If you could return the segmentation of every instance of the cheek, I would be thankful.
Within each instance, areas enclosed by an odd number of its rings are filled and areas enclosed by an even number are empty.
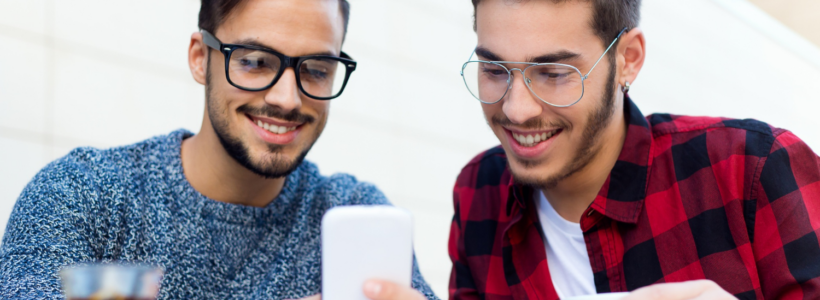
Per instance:
[[[212,122],[224,127],[235,134],[239,131],[244,131],[244,123],[248,121],[244,114],[238,113],[237,110],[242,105],[253,102],[254,95],[247,93],[237,93],[233,87],[226,84],[214,84],[209,92],[208,105],[209,114]]]
[[[481,105],[484,115],[486,121],[492,128],[492,124],[491,121],[492,117],[503,113],[502,109],[501,111],[502,105],[501,106],[502,101],[494,104],[487,104],[481,103]]]
[[[481,104],[485,119],[488,125],[493,132],[502,143],[506,140],[504,131],[502,127],[494,124],[492,120],[493,117],[503,114],[501,102],[494,104]]]
[[[588,102],[586,104],[582,101],[570,107],[559,109],[559,117],[566,123],[565,125],[569,127],[571,135],[582,133],[588,122],[590,112],[596,108]]]
[[[313,99],[303,99],[303,106],[301,110],[302,114],[313,116],[316,120],[310,126],[314,128],[315,134],[314,139],[320,135],[324,128],[328,119],[330,106],[332,100],[328,101],[317,100]]]
[[[316,105],[311,106],[311,107],[316,113],[320,118],[322,118],[326,119],[329,113],[330,106],[332,100],[326,100],[322,101],[318,99]]]

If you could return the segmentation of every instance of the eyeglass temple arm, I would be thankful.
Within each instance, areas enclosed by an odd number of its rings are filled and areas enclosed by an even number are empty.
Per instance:
[[[222,44],[217,38],[207,31],[205,30],[201,30],[201,34],[203,35],[203,42],[210,47],[216,50],[223,51],[220,48]]]
[[[584,80],[588,78],[588,77],[594,69],[608,52],[615,44],[623,33],[624,33],[629,29],[627,28],[623,28],[616,38],[612,41],[610,45],[606,48],[605,52],[599,58],[590,70],[583,78]]]

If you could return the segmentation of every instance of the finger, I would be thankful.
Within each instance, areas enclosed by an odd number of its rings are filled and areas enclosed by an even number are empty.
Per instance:
[[[420,293],[411,287],[403,286],[388,281],[378,280],[369,280],[364,284],[363,289],[365,296],[372,300],[425,300],[426,298]]]
[[[738,300],[734,296],[721,288],[717,288],[715,289],[709,290],[703,293],[699,296],[692,300]]]
[[[684,300],[693,299],[710,290],[715,289],[721,289],[718,285],[712,281],[708,280],[697,280],[695,281],[691,281],[675,283],[669,283],[657,284],[641,288],[631,293],[621,300],[642,300],[646,299],[669,300]]]

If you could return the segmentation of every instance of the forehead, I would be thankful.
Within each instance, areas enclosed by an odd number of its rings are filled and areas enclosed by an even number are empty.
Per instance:
[[[602,47],[591,26],[592,14],[592,1],[564,1],[536,0],[513,1],[507,0],[482,0],[476,8],[476,31],[478,39],[478,45],[502,56],[503,60],[523,61],[527,58],[551,52],[566,51],[581,53]]]
[[[344,21],[340,11],[338,0],[244,0],[232,11],[218,28],[216,34],[225,44],[240,40],[253,40],[270,47],[290,56],[296,56],[323,52],[340,53],[344,31]]]

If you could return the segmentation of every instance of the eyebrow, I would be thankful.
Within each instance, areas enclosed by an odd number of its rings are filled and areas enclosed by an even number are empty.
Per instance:
[[[581,56],[580,54],[571,52],[566,50],[562,50],[560,51],[546,54],[535,57],[529,57],[525,62],[540,63],[553,63],[577,58]],[[476,55],[483,57],[491,61],[504,61],[500,56],[485,48],[479,46],[475,50]]]
[[[244,39],[239,41],[233,44],[251,46],[279,53],[282,52],[252,39]],[[324,51],[322,52],[314,53],[301,56],[306,56],[321,55],[338,57],[340,56],[329,51]]]

